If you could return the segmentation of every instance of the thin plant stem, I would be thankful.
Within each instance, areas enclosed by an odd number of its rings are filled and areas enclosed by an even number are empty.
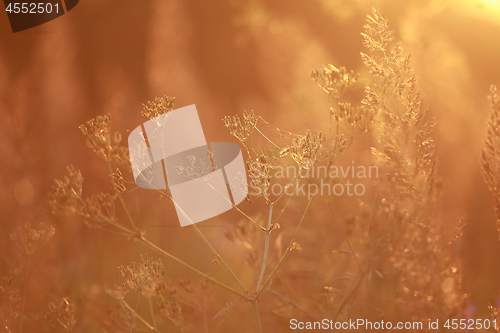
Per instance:
[[[313,314],[308,310],[303,308],[301,305],[294,301],[290,298],[272,289],[269,289],[269,292],[282,299],[296,308],[300,311],[308,316],[313,319],[318,320],[321,318]]]
[[[116,187],[115,181],[114,181],[113,177],[111,177],[114,190],[116,191],[119,199],[131,224],[134,229],[136,229],[136,226],[130,212],[123,199],[121,195],[121,194]],[[111,168],[110,158],[108,158],[107,161],[108,168],[111,176],[112,174],[113,176],[112,166]]]
[[[243,285],[241,281],[225,262],[208,240],[199,229],[195,223],[191,223],[192,227],[193,226],[204,241],[207,244],[218,259],[226,269],[233,277],[246,293],[247,289],[244,285]],[[176,206],[174,201],[172,197],[170,196],[169,195],[169,200],[187,217],[190,222],[192,222],[191,220],[184,212],[180,207]]]
[[[130,331],[128,332],[132,333],[133,331],[133,327],[135,320],[135,318],[140,301],[141,295],[141,291],[139,291],[139,293],[135,309],[134,308],[133,314],[130,325]]]
[[[122,230],[129,235],[136,236],[138,240],[139,240],[147,246],[164,256],[180,264],[198,274],[204,277],[227,290],[236,294],[242,297],[246,298],[248,297],[230,287],[219,281],[200,271],[192,266],[166,251],[162,249],[150,241],[145,238],[141,235],[138,235],[131,230],[123,226],[122,225],[111,220],[108,220],[108,223]]]
[[[227,290],[237,294],[242,297],[246,297],[244,295],[238,292],[232,288],[224,284],[202,272],[198,270],[192,266],[179,259],[173,255],[162,249],[140,235],[137,237],[145,244],[149,247],[163,255],[175,261],[197,273],[201,275],[220,286]],[[111,221],[110,223],[131,234],[136,235],[134,232],[125,227],[118,223]],[[132,223],[134,225],[132,216],[129,213],[128,216]],[[125,204],[122,199],[122,206],[128,211]],[[233,275],[233,276],[237,278],[231,270],[230,271]],[[210,244],[207,239],[207,242],[213,250]],[[174,200],[169,196],[170,200]],[[241,284],[239,280],[237,281]],[[245,291],[247,290],[243,287]]]
[[[150,310],[151,315],[154,329],[156,330],[157,328],[156,317],[155,319],[154,309],[151,296],[149,296],[148,299]]]
[[[236,275],[225,262],[219,254],[213,247],[206,237],[203,234],[196,225],[197,224],[192,224],[193,226],[205,242],[207,244],[218,259],[226,269],[233,277],[238,283],[246,293],[247,289]]]
[[[270,204],[269,207],[269,214],[266,232],[265,239],[265,245],[263,259],[262,265],[259,278],[256,289],[258,291],[262,282],[264,275],[267,263],[268,253],[269,249],[269,245],[271,228],[271,224],[273,208],[274,204]]]
[[[276,219],[274,220],[271,226],[272,227],[274,227],[284,213],[292,199],[293,195],[290,195],[288,199],[283,207],[280,212]],[[298,180],[297,187],[302,182],[303,178],[301,178]]]
[[[282,149],[282,147],[280,147],[276,144],[270,139],[257,127],[254,128],[266,139],[266,140],[277,148],[280,149]]]
[[[26,283],[23,294],[23,299],[21,307],[20,316],[20,331],[18,332],[22,333],[23,331],[23,321],[25,306],[28,288],[29,286],[29,281],[28,283],[30,268],[31,264],[32,254],[28,254],[28,261],[26,270],[25,283]]]
[[[357,273],[348,290],[345,294],[336,312],[335,313],[333,320],[335,321],[347,303],[351,296],[352,296],[359,285],[364,274],[360,268]]]
[[[252,302],[252,306],[255,320],[257,331],[258,333],[262,333],[262,327],[259,309],[258,300],[256,299],[255,298]]]
[[[161,331],[159,331],[148,322],[141,316],[137,313],[136,312],[135,317],[136,317],[151,330],[158,333]],[[123,300],[120,302],[131,312],[135,311],[130,306],[127,302],[126,302]]]
[[[336,150],[337,150],[339,131],[339,120],[336,116],[336,132],[334,140],[334,145],[333,150],[329,159],[327,167],[327,171],[328,171],[330,167],[341,154],[339,154],[339,156],[335,156]],[[330,107],[330,136],[332,136],[332,118],[333,116],[331,112],[332,105],[331,102],[331,93],[330,95],[330,103],[329,101]],[[338,98],[336,98],[336,107],[335,112],[337,113],[338,112],[339,102]],[[345,151],[349,147],[346,147]]]
[[[269,283],[280,267],[284,261],[290,251],[297,236],[299,230],[311,205],[313,200],[314,200],[315,196],[312,196],[308,203],[304,212],[299,222],[292,238],[285,252],[278,263],[273,270],[265,282],[262,286],[260,290],[257,291],[257,296],[256,294],[255,298],[258,299],[260,295]]]
[[[202,272],[190,265],[179,259],[173,255],[166,251],[162,249],[153,243],[143,237],[140,237],[139,240],[147,246],[166,257],[167,257],[189,269],[213,282],[223,288],[239,296],[244,298],[248,298],[248,297],[219,281]]]
[[[329,111],[328,109],[329,117],[329,141],[331,144],[333,134],[332,131],[332,113],[331,108],[332,110],[332,104],[331,100],[332,100],[331,92],[327,95],[329,95]]]

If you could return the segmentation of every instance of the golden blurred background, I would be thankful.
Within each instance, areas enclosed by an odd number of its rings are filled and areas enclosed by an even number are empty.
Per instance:
[[[108,187],[109,178],[105,166],[86,146],[78,126],[97,115],[111,113],[113,128],[124,134],[146,120],[140,114],[143,103],[165,95],[176,97],[175,107],[196,104],[207,139],[211,141],[234,141],[223,126],[222,117],[252,110],[272,124],[295,133],[304,133],[307,129],[327,131],[328,98],[310,78],[311,69],[330,63],[367,74],[358,52],[364,51],[360,33],[372,6],[381,8],[396,36],[411,56],[422,90],[427,95],[430,116],[437,117],[437,126],[434,132],[440,175],[444,186],[435,217],[452,223],[467,213],[468,223],[457,252],[464,267],[464,287],[478,313],[487,314],[487,302],[496,302],[500,295],[500,251],[492,197],[481,177],[479,159],[485,136],[490,107],[486,98],[490,84],[500,84],[500,0],[378,0],[278,0],[266,1],[232,0],[203,1],[189,0],[108,1],[82,0],[76,8],[62,17],[41,26],[12,34],[6,15],[0,15],[0,217],[0,275],[18,277],[17,285],[23,288],[23,257],[9,237],[10,232],[27,220],[36,225],[43,221],[56,229],[55,236],[34,259],[25,314],[25,332],[34,332],[41,328],[47,303],[70,297],[77,304],[77,332],[97,332],[97,322],[86,304],[94,302],[105,287],[122,283],[116,267],[138,260],[141,254],[156,255],[139,244],[88,228],[74,216],[52,216],[47,209],[47,198],[56,178],[62,178],[68,164],[82,170],[85,193],[94,194]],[[199,258],[204,249],[192,231],[180,230],[173,208],[153,194],[139,194],[141,201],[140,215],[144,229],[158,243],[204,271],[210,269],[210,262]],[[219,217],[214,228],[204,228],[224,250],[230,247],[215,235],[229,227],[235,213],[229,212]],[[168,278],[174,280],[186,273],[172,262],[165,262]],[[346,159],[365,159],[367,142],[363,142]],[[333,239],[337,231],[332,223],[330,230]],[[237,253],[227,261],[238,262]],[[244,320],[240,312],[234,320]]]

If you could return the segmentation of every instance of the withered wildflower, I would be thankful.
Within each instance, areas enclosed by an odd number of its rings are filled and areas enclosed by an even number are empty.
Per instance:
[[[119,267],[119,271],[121,275],[126,281],[126,285],[131,289],[137,292],[152,295],[156,295],[159,291],[163,290],[164,283],[162,279],[165,274],[165,270],[161,260],[153,261],[153,258],[144,259],[141,255],[141,262],[137,263],[133,262],[131,266],[126,267],[122,266]]]
[[[324,135],[320,132],[315,135],[308,130],[305,135],[299,138],[293,140],[292,144],[283,149],[280,153],[281,157],[289,155],[297,163],[300,168],[309,169],[315,165],[315,164],[328,156],[328,148],[323,144],[326,140],[326,135]]]
[[[113,180],[117,190],[120,192],[126,192],[125,181],[123,177],[123,175],[120,169],[117,168],[115,172],[112,175]]]
[[[128,149],[120,145],[122,138],[121,134],[119,132],[115,132],[112,140],[110,133],[110,128],[112,119],[110,114],[104,116],[100,115],[79,126],[82,133],[86,138],[86,145],[90,148],[99,156],[108,162],[115,160],[125,164],[129,163]]]
[[[337,112],[333,112],[337,120],[338,121],[342,121],[347,130],[352,137],[363,134],[367,134],[370,129],[370,125],[373,119],[373,114],[370,109],[364,106],[358,107],[354,107],[349,103],[339,103],[338,105]]]
[[[243,115],[243,123],[238,115],[232,116],[234,117],[227,116],[223,119],[224,125],[228,129],[230,134],[234,136],[247,148],[247,142],[251,135],[254,129],[258,125],[259,118],[255,116],[253,110],[249,113],[245,112]]]
[[[184,321],[184,317],[182,311],[182,309],[178,295],[174,295],[172,300],[165,300],[158,303],[162,317],[166,320],[170,320],[176,327],[182,327]]]
[[[10,233],[10,237],[16,244],[26,255],[30,256],[37,252],[54,234],[56,230],[52,227],[46,227],[44,222],[39,224],[38,229],[31,228],[31,223],[27,222],[22,226]]]
[[[165,96],[161,98],[156,97],[154,101],[148,101],[147,104],[143,105],[143,111],[140,113],[144,116],[150,119],[152,119],[160,115],[164,114],[173,110],[174,108],[175,97]]]
[[[68,175],[62,180],[55,180],[55,184],[49,198],[49,203],[53,214],[60,212],[70,212],[82,218],[85,223],[89,226],[100,226],[110,223],[115,223],[115,203],[118,195],[125,190],[124,181],[123,177],[119,169],[110,175],[115,185],[109,192],[100,193],[86,198],[82,197],[83,178],[79,170],[75,170],[73,166],[67,167]]]
[[[20,293],[18,289],[12,288],[12,278],[8,277],[4,277],[1,282],[0,287],[0,317],[2,322],[2,326],[8,328],[8,325],[16,321],[19,316],[20,311],[21,307],[21,300]]]
[[[69,298],[64,298],[62,302],[58,305],[50,302],[48,306],[50,311],[46,314],[46,318],[49,322],[49,323],[55,327],[57,327],[56,322],[60,324],[64,330],[71,333],[74,329],[76,324],[75,313],[75,308],[74,304],[70,302]]]
[[[347,71],[345,67],[336,68],[334,65],[329,64],[320,69],[314,69],[311,74],[312,79],[317,82],[320,87],[326,92],[336,98],[340,98],[347,88],[351,87],[357,80],[359,74],[356,74],[352,71]]]
[[[266,202],[269,203],[270,201],[268,190],[270,186],[271,180],[271,172],[274,168],[274,166],[266,156],[262,155],[254,161],[247,161],[248,176],[250,180],[249,185],[249,194],[255,197],[263,196]]]
[[[53,214],[60,210],[64,211],[68,210],[75,214],[78,201],[82,201],[82,196],[83,178],[79,169],[77,170],[71,165],[67,167],[68,175],[62,180],[55,179],[55,185],[49,197],[49,203]]]

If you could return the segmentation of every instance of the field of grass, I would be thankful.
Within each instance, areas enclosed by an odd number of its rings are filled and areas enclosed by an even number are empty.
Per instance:
[[[396,331],[399,322],[406,331],[462,330],[500,331],[500,101],[495,84],[500,84],[500,2],[495,0],[412,0],[214,1],[86,1],[64,16],[38,27],[12,35],[6,17],[0,20],[0,170],[0,332],[288,332],[312,330],[380,331]],[[245,160],[248,190],[247,200],[215,218],[181,228],[170,189],[146,190],[135,184],[127,143],[130,132],[145,121],[195,103],[208,142],[224,141],[238,144]],[[196,160],[189,169],[177,168],[190,177],[199,177]],[[345,324],[363,321],[361,326]]]

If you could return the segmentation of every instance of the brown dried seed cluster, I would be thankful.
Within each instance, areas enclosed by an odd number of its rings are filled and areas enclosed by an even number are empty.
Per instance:
[[[82,133],[86,138],[86,145],[90,148],[99,156],[110,163],[113,159],[124,164],[128,164],[129,160],[128,149],[120,145],[122,138],[121,134],[119,132],[115,132],[112,140],[110,135],[111,115],[102,116],[100,115],[79,126]]]
[[[184,321],[184,317],[182,313],[182,308],[180,304],[180,301],[177,295],[174,295],[174,300],[166,300],[158,303],[162,317],[166,320],[170,320],[176,327],[181,327]]]
[[[115,223],[115,211],[114,206],[119,193],[125,191],[124,178],[119,168],[111,175],[114,186],[110,192],[97,194],[84,199],[82,195],[83,178],[79,170],[75,170],[73,166],[67,167],[68,175],[64,177],[64,180],[55,180],[55,185],[49,197],[49,202],[52,213],[63,212],[68,211],[82,218],[87,225],[92,226],[101,226],[108,223]]]
[[[271,178],[271,172],[274,168],[274,166],[266,156],[262,155],[254,161],[250,160],[246,162],[248,171],[248,176],[250,180],[249,187],[249,193],[256,198],[262,195],[268,204],[270,201],[268,194],[268,190],[270,186]]]
[[[344,91],[351,86],[357,81],[358,75],[351,71],[348,72],[345,67],[336,68],[334,65],[329,64],[320,69],[314,69],[311,74],[312,79],[317,82],[320,87],[329,94],[332,94],[336,99],[340,98]]]
[[[225,126],[229,131],[229,133],[237,138],[241,143],[246,145],[247,140],[249,139],[251,135],[253,130],[257,125],[259,119],[255,116],[253,110],[249,113],[245,112],[243,115],[243,123],[237,115],[232,117],[226,116],[223,120]]]
[[[175,168],[178,174],[190,179],[195,179],[203,177],[213,173],[212,164],[210,160],[211,153],[212,152],[208,151],[206,159],[205,157],[198,158],[194,155],[187,156],[188,163],[186,166],[182,165],[176,165]],[[217,168],[217,166],[214,167]]]
[[[21,306],[21,299],[19,290],[11,287],[12,279],[9,277],[3,277],[0,287],[0,318],[3,324],[7,327],[7,325],[16,321],[18,317]]]
[[[10,233],[10,237],[22,251],[26,254],[30,256],[34,254],[37,251],[54,235],[55,231],[54,227],[46,227],[44,222],[39,224],[38,229],[31,228],[31,223],[27,222],[22,226]]]
[[[112,175],[113,180],[117,190],[120,192],[126,192],[125,181],[122,174],[120,169],[117,168],[115,172]]]
[[[47,320],[55,327],[57,327],[56,322],[57,322],[63,327],[65,331],[69,332],[73,332],[76,324],[75,313],[75,308],[74,304],[70,302],[68,298],[64,298],[62,302],[58,306],[50,301],[49,306],[49,311],[46,315]]]
[[[315,135],[308,130],[305,135],[299,138],[294,139],[292,144],[283,149],[280,153],[281,157],[289,155],[301,168],[308,169],[314,166],[319,161],[327,157],[328,157],[328,148],[323,145],[326,140],[326,135],[323,135],[321,132]]]
[[[143,111],[140,113],[144,116],[150,119],[154,118],[165,113],[172,111],[174,108],[175,97],[165,96],[161,98],[157,98],[153,101],[148,101],[147,104],[143,105]]]
[[[72,165],[67,167],[68,175],[62,180],[55,179],[55,184],[49,198],[49,203],[53,214],[60,210],[64,211],[69,210],[74,214],[77,201],[81,200],[83,183],[83,178],[80,171],[75,169]]]
[[[161,293],[165,289],[165,285],[162,279],[165,274],[165,270],[161,260],[153,261],[153,258],[144,259],[141,255],[141,262],[138,264],[133,261],[132,266],[125,267],[120,265],[119,270],[120,274],[124,277],[129,288],[137,292],[150,294],[151,295],[156,295]]]
[[[339,103],[338,107],[337,112],[333,111],[337,121],[339,120],[343,121],[351,135],[353,137],[359,134],[366,134],[369,132],[371,123],[373,119],[373,114],[369,108],[363,106],[361,107],[354,107],[349,103]]]

